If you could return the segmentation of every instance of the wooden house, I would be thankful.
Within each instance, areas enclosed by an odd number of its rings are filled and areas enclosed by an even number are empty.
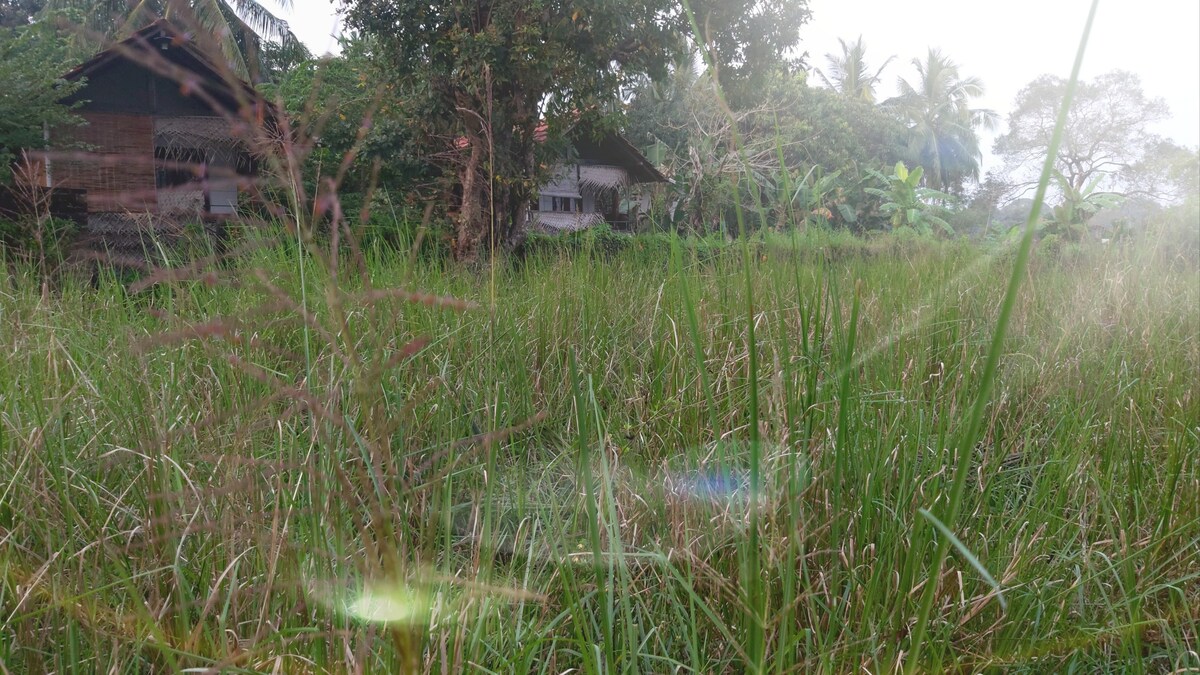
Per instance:
[[[86,83],[66,101],[79,104],[75,112],[86,122],[83,126],[48,131],[47,145],[76,146],[85,150],[51,153],[40,163],[36,179],[48,188],[85,192],[88,215],[85,232],[101,237],[110,248],[133,243],[119,239],[140,239],[142,234],[188,222],[217,220],[237,212],[255,165],[253,147],[263,128],[274,125],[275,111],[252,87],[222,66],[219,55],[212,58],[188,32],[162,19],[85,61],[65,75],[65,79]]]
[[[530,210],[530,221],[534,229],[545,232],[558,232],[580,230],[605,221],[617,229],[632,229],[634,222],[638,201],[631,198],[630,187],[640,184],[668,182],[667,178],[634,146],[620,134],[612,131],[601,134],[592,134],[586,129],[575,129],[569,136],[571,151],[556,167],[550,180],[540,188],[538,198]]]

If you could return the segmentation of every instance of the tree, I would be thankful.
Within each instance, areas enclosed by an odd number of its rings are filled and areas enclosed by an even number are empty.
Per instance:
[[[689,51],[680,54],[675,63],[671,65],[669,75],[656,81],[647,76],[641,77],[633,87],[626,111],[624,130],[626,137],[637,146],[644,148],[660,144],[673,153],[686,151],[690,128],[693,121],[690,105],[690,98],[700,76],[695,67],[696,55]]]
[[[803,78],[779,78],[768,91],[773,114],[757,126],[756,133],[778,141],[785,166],[795,178],[794,187],[815,166],[826,180],[836,175],[830,195],[833,208],[829,224],[867,230],[879,225],[878,198],[865,190],[874,182],[872,171],[891,166],[901,159],[906,130],[898,120],[877,106],[845,96],[825,88],[808,86]]]
[[[741,208],[744,222],[753,227],[749,220],[770,205],[771,199],[782,188],[775,136],[759,133],[759,125],[770,119],[768,106],[774,101],[768,93],[762,107],[746,110],[731,110],[721,106],[715,93],[716,82],[712,71],[706,71],[698,77],[684,99],[686,142],[672,149],[666,162],[674,183],[670,187],[672,204],[671,221],[677,229],[703,234],[715,230],[732,231],[737,220],[737,209]],[[735,132],[740,142],[735,143]]]
[[[0,28],[12,28],[29,25],[45,5],[45,0],[0,0]]]
[[[732,184],[742,180],[743,215],[752,220],[765,210],[768,223],[778,227],[803,223],[870,229],[879,225],[878,198],[864,190],[875,183],[870,171],[897,163],[906,133],[899,120],[876,106],[840,95],[829,88],[808,86],[804,72],[791,74],[777,73],[764,84],[756,108],[727,111],[714,100],[711,73],[700,74],[685,87],[670,79],[661,97],[649,88],[639,88],[630,106],[628,134],[646,143],[660,141],[667,147],[661,162],[675,182],[669,190],[673,198],[663,205],[674,226],[705,232],[734,217]],[[736,128],[741,144],[734,145],[733,132]],[[747,201],[757,193],[758,202]]]
[[[895,57],[890,57],[877,69],[872,74],[865,60],[865,46],[860,35],[856,42],[851,45],[839,38],[839,42],[842,52],[840,56],[830,53],[826,54],[829,73],[817,71],[823,81],[828,86],[848,98],[872,104],[875,102],[875,88],[881,78],[882,71]]]
[[[1012,224],[1001,226],[1006,213],[1006,209],[1016,189],[1005,177],[994,172],[989,172],[985,179],[978,183],[970,193],[963,208],[955,210],[951,215],[950,224],[957,233],[973,236],[991,236],[998,232],[1007,233]]]
[[[343,38],[339,55],[304,62],[293,67],[277,84],[265,86],[266,93],[282,103],[305,157],[304,179],[308,193],[315,193],[319,182],[333,177],[344,202],[348,195],[365,194],[373,184],[406,191],[425,177],[427,166],[417,155],[417,146],[411,131],[413,123],[405,111],[401,94],[384,74],[371,41],[360,38]]]
[[[61,100],[81,87],[83,82],[67,82],[60,77],[68,69],[65,43],[50,20],[44,20],[9,30],[0,30],[0,81],[3,85],[0,95],[0,184],[8,183],[13,179],[12,168],[22,149],[42,148],[45,142],[44,131],[47,126],[56,127],[76,125],[82,123]]]
[[[708,57],[727,100],[735,109],[752,107],[762,102],[763,87],[771,77],[801,70],[802,58],[787,56],[799,39],[799,29],[812,16],[807,6],[809,0],[691,0],[684,5],[692,10],[700,34],[690,36]],[[677,16],[680,3],[676,0],[662,0],[647,2],[643,0],[642,4],[658,12],[660,19]],[[675,28],[680,34],[689,35],[690,20]]]
[[[265,69],[262,53],[266,42],[269,55],[277,62],[293,63],[309,58],[306,48],[291,31],[287,22],[276,16],[259,0],[144,0],[135,4],[123,0],[46,0],[46,9],[77,11],[83,18],[81,28],[85,38],[99,37],[103,40],[118,40],[124,38],[160,17],[175,20],[185,25],[193,25],[214,36],[229,65],[240,75],[258,81],[269,79],[272,73]],[[286,10],[292,9],[292,0],[278,0],[279,6]]]
[[[672,0],[579,0],[570,4],[546,0],[345,0],[345,16],[350,27],[376,39],[387,64],[413,94],[410,105],[421,110],[422,136],[443,145],[443,169],[456,177],[462,201],[456,216],[455,255],[464,261],[477,258],[485,241],[511,247],[521,240],[529,201],[537,188],[540,168],[553,163],[551,154],[562,147],[539,142],[539,124],[546,119],[552,141],[563,136],[570,127],[583,124],[598,129],[610,128],[616,121],[606,115],[620,90],[642,75],[663,78],[674,57],[687,49],[689,35],[716,56],[722,83],[734,91],[752,90],[748,84],[768,69],[785,63],[784,52],[797,42],[799,26],[807,17],[806,3],[780,0],[701,0],[690,4],[703,35],[692,35],[690,18]],[[445,153],[445,147],[457,147],[459,152]]]
[[[1156,190],[1148,182],[1154,172],[1178,163],[1169,158],[1180,156],[1165,141],[1149,131],[1150,124],[1168,117],[1167,105],[1160,99],[1147,97],[1137,76],[1129,72],[1113,71],[1088,82],[1079,81],[1054,164],[1065,190],[1075,194],[1098,191],[1131,195]],[[993,150],[1005,160],[1006,168],[1026,184],[1036,182],[1034,176],[1047,154],[1067,84],[1061,77],[1045,75],[1034,80],[1018,94],[1015,107],[1008,117],[1008,131],[997,139]]]
[[[1120,175],[1138,196],[1148,197],[1167,204],[1177,204],[1200,198],[1200,149],[1181,147],[1170,140],[1160,139],[1147,145],[1138,162]]]
[[[1055,170],[1051,176],[1062,194],[1062,201],[1051,208],[1043,220],[1041,230],[1048,234],[1053,234],[1069,241],[1079,241],[1087,235],[1086,225],[1093,215],[1102,209],[1120,204],[1120,197],[1111,193],[1100,192],[1096,189],[1102,177],[1098,176],[1081,188],[1076,188],[1063,173]]]
[[[961,194],[966,180],[978,180],[982,156],[976,131],[978,127],[993,128],[997,115],[990,110],[970,108],[970,102],[984,93],[983,85],[977,77],[962,78],[957,65],[937,49],[930,48],[924,61],[912,59],[919,75],[915,84],[903,78],[899,78],[900,95],[886,102],[907,124],[909,132],[908,148],[910,159],[924,168],[925,181],[930,188]]]

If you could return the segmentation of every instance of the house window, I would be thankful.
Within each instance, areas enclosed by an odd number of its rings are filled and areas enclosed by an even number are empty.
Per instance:
[[[205,160],[205,156],[202,150],[186,148],[171,148],[158,146],[154,148],[156,162],[155,183],[157,188],[166,188],[182,186],[198,180]]]
[[[556,212],[574,212],[578,213],[583,211],[583,200],[579,197],[562,197],[552,196],[550,199],[550,210]]]

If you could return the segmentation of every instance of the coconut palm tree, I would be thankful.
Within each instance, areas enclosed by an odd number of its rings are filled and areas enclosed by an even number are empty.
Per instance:
[[[861,35],[851,46],[839,38],[842,54],[838,55],[826,53],[829,72],[828,76],[818,68],[817,72],[826,85],[849,98],[874,104],[875,100],[875,88],[879,81],[883,70],[895,57],[890,57],[877,69],[872,74],[867,66],[865,58],[865,47]]]
[[[985,90],[979,78],[961,78],[958,66],[938,50],[930,48],[925,60],[913,59],[919,77],[914,84],[901,77],[898,83],[900,94],[884,103],[895,110],[909,128],[908,152],[910,160],[924,168],[925,183],[932,189],[961,193],[965,179],[978,180],[982,154],[976,129],[993,129],[999,117],[994,111],[969,107],[971,100],[982,95]]]
[[[680,54],[670,66],[668,76],[658,81],[644,75],[632,86],[626,108],[626,136],[640,147],[661,146],[673,152],[686,151],[692,114],[689,108],[690,100],[701,75],[695,67],[695,52],[687,51]]]
[[[292,32],[287,22],[273,14],[260,0],[47,0],[46,11],[66,10],[82,17],[82,27],[86,33],[106,41],[124,38],[160,17],[196,25],[214,36],[231,68],[240,74],[258,80],[264,75],[262,54],[264,47],[269,47],[278,59],[284,53],[290,61],[308,58],[308,52]],[[279,0],[278,4],[285,10],[291,9],[293,0]]]

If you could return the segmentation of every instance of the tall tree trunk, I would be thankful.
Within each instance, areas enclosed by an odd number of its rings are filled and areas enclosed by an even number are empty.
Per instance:
[[[519,247],[524,240],[528,230],[527,220],[530,203],[535,195],[525,180],[514,180],[507,183],[503,195],[505,207],[502,212],[507,216],[503,223],[497,224],[503,228],[502,238],[505,249],[510,251]],[[537,175],[536,169],[535,150],[536,140],[534,136],[536,128],[536,120],[531,124],[528,119],[522,119],[523,127],[518,135],[514,135],[510,140],[518,176],[533,177]]]
[[[459,115],[466,128],[467,157],[460,170],[459,181],[462,191],[462,201],[456,225],[455,258],[463,263],[477,261],[482,250],[512,250],[523,241],[527,228],[526,222],[529,204],[534,192],[527,179],[536,176],[536,142],[537,115],[525,104],[526,96],[510,92],[504,92],[510,103],[504,111],[492,110],[490,115],[478,114],[476,110],[488,111],[488,101],[463,93],[458,98]]]
[[[468,136],[469,156],[460,173],[460,183],[462,190],[462,201],[456,225],[456,238],[453,252],[455,259],[461,262],[473,262],[478,259],[480,244],[485,239],[490,228],[490,209],[486,208],[488,201],[488,182],[482,171],[486,151],[483,138],[475,134]]]

